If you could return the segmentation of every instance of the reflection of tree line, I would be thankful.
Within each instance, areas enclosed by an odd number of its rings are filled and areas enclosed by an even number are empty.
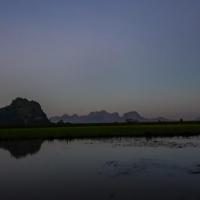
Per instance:
[[[11,155],[15,157],[16,158],[20,158],[24,157],[28,155],[36,154],[40,150],[41,146],[44,141],[42,140],[1,140],[0,143],[0,148],[7,150],[11,153]]]

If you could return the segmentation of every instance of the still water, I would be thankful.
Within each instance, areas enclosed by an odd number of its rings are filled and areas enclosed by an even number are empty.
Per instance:
[[[180,200],[189,199],[200,199],[200,137],[180,138],[155,138],[151,139],[143,138],[121,138],[94,140],[71,140],[73,141],[61,140],[46,141],[40,140],[22,140],[0,141],[0,199],[5,200],[19,199],[24,200],[42,199],[52,200],[56,199],[61,200],[77,200],[82,199],[95,200],[114,199],[118,200],[149,199],[176,199]]]

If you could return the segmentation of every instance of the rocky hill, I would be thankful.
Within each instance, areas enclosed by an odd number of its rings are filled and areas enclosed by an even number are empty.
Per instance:
[[[138,112],[134,111],[124,113],[121,117],[118,112],[110,113],[106,111],[94,111],[96,112],[91,112],[87,115],[84,115],[80,116],[76,114],[72,115],[68,115],[66,114],[62,116],[55,116],[50,118],[50,121],[54,123],[59,123],[57,122],[61,121],[65,123],[105,123],[124,122],[162,122],[169,121],[168,119],[161,117],[156,118],[152,119],[144,118],[146,117],[141,116]]]
[[[50,123],[46,115],[41,108],[40,104],[34,101],[30,101],[26,99],[22,98],[15,98],[10,105],[0,109],[0,126],[25,126],[46,125]]]

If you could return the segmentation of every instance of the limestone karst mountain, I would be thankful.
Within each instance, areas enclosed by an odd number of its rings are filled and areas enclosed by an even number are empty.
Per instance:
[[[55,116],[50,118],[50,121],[53,123],[57,123],[60,121],[64,122],[65,123],[105,123],[124,122],[162,122],[169,121],[168,119],[161,117],[156,118],[152,119],[144,118],[146,117],[141,116],[138,112],[134,111],[129,112],[125,113],[121,116],[117,112],[111,113],[108,112],[103,110],[104,111],[99,111],[91,112],[87,115],[78,116],[77,114],[71,115],[66,114],[62,116]]]
[[[42,125],[46,125],[50,123],[46,115],[43,111],[39,103],[22,98],[15,98],[17,99],[13,100],[11,104],[5,107],[0,109],[0,125],[11,126],[19,125],[28,126]]]

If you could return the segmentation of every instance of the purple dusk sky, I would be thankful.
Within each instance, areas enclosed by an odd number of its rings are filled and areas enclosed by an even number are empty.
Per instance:
[[[200,4],[200,0],[64,0],[0,0],[0,107],[7,105],[16,97],[20,96],[38,101],[49,116],[67,113],[85,114],[91,111],[104,109],[111,112],[116,111],[122,113],[132,110],[136,110],[146,117],[159,116],[165,116],[171,118],[181,118],[192,119],[200,116]]]

